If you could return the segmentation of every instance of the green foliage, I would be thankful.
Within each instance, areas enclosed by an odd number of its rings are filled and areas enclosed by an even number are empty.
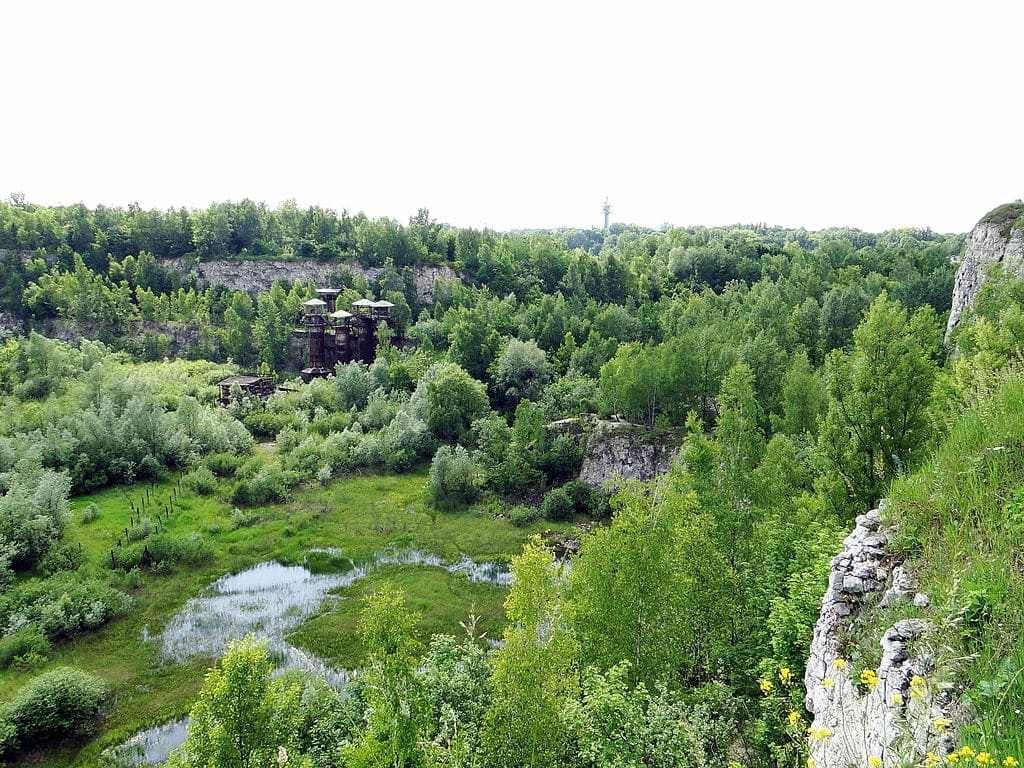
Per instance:
[[[563,714],[566,702],[575,697],[574,670],[576,647],[568,628],[561,593],[561,577],[551,552],[536,541],[524,546],[522,554],[513,559],[514,582],[505,604],[509,623],[504,634],[504,646],[495,653],[492,676],[493,702],[485,715],[481,736],[484,764],[496,768],[507,766],[530,768],[568,759],[570,747]]]
[[[127,612],[132,603],[128,596],[96,579],[76,573],[60,572],[47,579],[25,581],[0,596],[0,625],[15,628],[26,626],[36,627],[51,639],[66,637],[97,628],[110,620]]]
[[[26,624],[13,631],[7,633],[0,637],[0,668],[6,667],[20,658],[27,658],[34,657],[45,658],[50,650],[50,642],[44,631],[36,624]]]
[[[623,662],[602,673],[591,667],[584,672],[580,700],[568,702],[566,718],[578,741],[579,757],[596,768],[624,768],[641,765],[657,768],[701,768],[707,764],[703,740],[706,725],[694,719],[691,713],[678,696],[671,695],[666,688],[660,687],[652,694],[642,683],[634,688],[629,685],[629,663]]]
[[[421,379],[409,403],[416,415],[424,421],[435,436],[444,441],[459,441],[468,436],[472,422],[488,410],[488,402],[484,386],[456,364],[440,363],[429,368]]]
[[[265,644],[258,643],[251,635],[241,640],[233,641],[217,666],[208,672],[197,700],[191,710],[187,740],[167,765],[194,768],[245,768],[276,764],[280,748],[296,753],[300,722],[300,689],[286,680],[270,680],[271,667]]]
[[[10,730],[5,741],[0,724],[0,755],[17,747],[30,747],[43,740],[68,735],[83,735],[91,730],[99,707],[107,695],[108,687],[102,679],[77,669],[61,666],[34,678],[17,692],[12,700],[0,709],[0,723],[6,723]]]
[[[710,668],[725,617],[723,609],[731,588],[728,566],[708,535],[709,521],[696,514],[696,495],[676,481],[664,482],[653,495],[644,494],[639,488],[621,492],[613,501],[614,514],[610,526],[594,530],[583,542],[569,579],[573,626],[579,639],[583,662],[606,670],[622,661],[628,661],[630,679],[651,685],[679,674],[695,674]]]
[[[218,486],[217,478],[212,470],[208,466],[202,466],[185,475],[182,480],[187,487],[194,492],[200,495],[209,495],[215,492]]]
[[[1019,754],[1024,737],[1017,710],[1024,706],[1024,679],[1020,649],[1024,640],[1024,577],[1021,570],[1019,541],[1024,532],[1024,474],[1019,448],[1024,442],[1024,382],[1016,365],[999,374],[991,391],[969,407],[921,470],[893,482],[885,515],[887,522],[895,527],[891,549],[907,560],[907,567],[918,577],[918,588],[932,599],[925,616],[938,624],[946,673],[963,682],[973,709],[972,723],[962,730],[960,738],[994,753]],[[901,608],[896,612],[873,612],[855,636],[863,642],[913,609]]]
[[[496,400],[508,411],[513,411],[521,399],[537,400],[550,379],[551,373],[545,351],[540,349],[534,341],[522,341],[513,338],[507,342],[501,354],[496,361],[491,387],[496,396]]]
[[[835,350],[826,361],[826,384],[829,400],[827,413],[821,428],[819,446],[829,471],[842,481],[847,499],[835,500],[858,510],[870,508],[881,496],[886,486],[898,473],[913,466],[931,437],[931,424],[926,410],[936,373],[932,352],[937,346],[938,331],[933,314],[922,308],[909,319],[905,309],[882,294],[875,302],[854,334],[855,346],[850,355]]]
[[[421,738],[427,729],[428,702],[416,670],[419,646],[415,639],[415,630],[420,617],[405,610],[405,601],[403,592],[384,587],[366,603],[358,628],[360,636],[367,648],[366,664],[361,690],[365,703],[366,726],[359,741],[343,751],[344,758],[354,766],[379,766],[383,768],[404,768],[421,764]]]
[[[444,505],[455,505],[468,503],[476,499],[479,493],[481,481],[481,472],[476,462],[466,449],[461,446],[441,446],[437,451],[431,463],[429,489],[436,503]]]
[[[6,547],[6,566],[17,569],[30,568],[38,562],[62,534],[68,520],[68,498],[70,483],[66,474],[43,469],[37,461],[27,458],[19,462],[12,470],[0,475],[0,487],[3,491],[0,501],[0,539]]]

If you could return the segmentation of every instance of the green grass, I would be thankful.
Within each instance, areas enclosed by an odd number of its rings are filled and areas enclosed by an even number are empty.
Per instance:
[[[299,487],[290,503],[245,510],[256,522],[235,529],[227,481],[213,497],[199,497],[183,488],[165,522],[169,534],[200,532],[214,547],[210,560],[163,575],[144,570],[136,588],[129,590],[135,600],[133,611],[98,630],[55,645],[48,661],[32,669],[6,670],[0,677],[0,699],[6,700],[31,677],[58,665],[71,665],[98,674],[111,684],[112,693],[98,734],[86,742],[54,748],[18,758],[27,764],[49,767],[94,765],[102,749],[120,742],[135,730],[188,712],[212,659],[199,659],[185,666],[162,663],[156,642],[142,642],[143,629],[155,636],[188,599],[222,574],[240,571],[265,560],[302,563],[309,548],[335,548],[356,559],[368,556],[389,545],[414,547],[453,560],[464,554],[476,560],[502,560],[517,554],[530,534],[553,525],[541,520],[529,529],[519,529],[480,506],[457,512],[439,512],[433,508],[426,493],[426,469],[399,476],[358,475],[333,482],[327,487]],[[350,665],[362,654],[357,644],[337,638],[336,632],[351,632],[362,597],[392,578],[408,591],[410,607],[423,613],[423,632],[459,632],[459,622],[475,611],[490,636],[501,636],[503,589],[469,583],[463,576],[432,568],[402,567],[379,572],[352,589],[337,611],[319,615],[298,630],[297,640],[315,654]],[[131,510],[126,495],[139,507],[148,488],[147,514],[169,500],[175,480],[157,484],[105,490],[74,499],[67,540],[80,543],[87,558],[86,569],[106,576],[113,584],[124,587],[124,575],[107,567],[111,551],[130,523]],[[81,512],[92,503],[99,509],[96,519],[83,525]]]
[[[904,616],[923,615],[939,627],[931,646],[958,692],[963,690],[973,710],[972,724],[960,733],[963,743],[1001,755],[1024,756],[1024,630],[1024,558],[1021,547],[1024,540],[1024,380],[1012,376],[991,398],[965,415],[922,470],[896,482],[891,489],[887,521],[895,527],[893,546],[898,556],[906,558],[932,603],[926,611],[908,607],[884,612],[876,609],[857,633],[864,654],[872,653],[881,629]]]
[[[503,588],[471,582],[462,574],[448,572],[442,569],[410,566],[388,566],[349,587],[335,591],[338,599],[328,603],[320,614],[308,620],[289,636],[289,642],[315,653],[336,667],[350,669],[361,664],[366,649],[358,638],[357,624],[367,599],[387,584],[404,590],[408,609],[423,616],[416,638],[426,647],[434,634],[465,635],[463,625],[472,613],[476,618],[476,633],[484,632],[490,638],[500,638],[504,623],[503,603],[507,593]]]

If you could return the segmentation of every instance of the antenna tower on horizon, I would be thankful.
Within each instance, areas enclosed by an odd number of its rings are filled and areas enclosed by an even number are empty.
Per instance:
[[[602,210],[604,218],[604,229],[608,230],[609,224],[609,220],[612,207],[607,197],[607,195],[602,205]]]

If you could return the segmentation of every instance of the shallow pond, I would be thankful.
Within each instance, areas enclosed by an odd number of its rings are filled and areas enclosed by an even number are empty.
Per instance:
[[[159,635],[146,637],[160,643],[163,657],[172,662],[183,662],[195,656],[221,657],[231,641],[252,633],[267,641],[269,651],[279,669],[303,669],[319,675],[335,686],[344,686],[350,675],[348,670],[332,668],[319,658],[287,642],[286,635],[319,611],[333,589],[347,587],[378,569],[390,565],[413,565],[444,568],[453,573],[464,573],[470,581],[507,587],[512,579],[508,564],[489,562],[478,563],[466,557],[447,565],[440,557],[414,549],[388,548],[363,561],[344,558],[339,550],[312,550],[309,562],[328,561],[335,573],[315,573],[305,566],[265,562],[238,573],[223,576],[185,604]],[[139,733],[114,751],[128,765],[152,765],[164,762],[169,752],[181,744],[185,737],[186,721],[174,721]]]

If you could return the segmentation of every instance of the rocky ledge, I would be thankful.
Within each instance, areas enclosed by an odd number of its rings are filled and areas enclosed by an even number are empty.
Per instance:
[[[894,565],[886,552],[886,534],[881,523],[884,504],[857,518],[853,532],[844,540],[844,551],[833,559],[828,587],[822,600],[820,616],[816,624],[805,675],[806,707],[813,716],[810,732],[810,757],[820,766],[867,766],[873,757],[889,767],[911,762],[931,751],[944,751],[951,745],[949,734],[937,732],[933,723],[944,716],[939,702],[944,698],[935,681],[934,658],[918,642],[927,638],[932,628],[929,621],[914,618],[900,620],[886,630],[881,639],[882,658],[876,669],[863,669],[857,675],[843,653],[844,638],[850,626],[866,604],[879,603],[886,606],[912,601],[916,606],[927,606],[927,597],[916,592],[912,577],[902,566]]]

